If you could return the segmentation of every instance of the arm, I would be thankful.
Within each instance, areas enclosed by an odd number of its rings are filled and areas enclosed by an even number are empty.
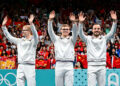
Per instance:
[[[54,21],[48,20],[48,33],[53,43],[55,43],[56,39],[56,34],[54,33],[52,23]]]
[[[34,24],[32,22],[31,26],[31,30],[33,34],[34,40],[34,42],[37,46],[38,42],[38,34]]]
[[[55,11],[54,10],[50,12],[48,23],[48,33],[53,43],[55,43],[57,35],[54,33],[52,24],[53,22],[54,17],[55,19]]]
[[[85,42],[87,42],[87,37],[84,33],[83,28],[83,23],[82,23],[85,19],[87,17],[84,17],[84,13],[82,12],[80,12],[79,16],[78,14],[79,18],[79,22],[80,22],[78,27],[79,31],[79,35],[81,39]]]
[[[77,25],[75,24],[73,24],[72,33],[72,40],[74,44],[75,45],[78,34]]]
[[[4,34],[10,42],[11,42],[16,44],[20,42],[18,41],[21,39],[13,37],[8,31],[6,27],[6,24],[8,20],[8,19],[7,15],[3,20],[2,25],[2,29]]]
[[[110,31],[105,37],[107,41],[111,39],[114,35],[116,31],[117,25],[117,23],[115,22],[113,22],[112,26]]]
[[[79,29],[79,35],[81,39],[85,42],[87,42],[87,37],[84,33],[83,28],[83,24],[81,23],[80,22],[78,27]]]
[[[33,34],[34,40],[34,44],[37,45],[38,43],[38,34],[36,30],[35,25],[34,26],[33,21],[35,16],[32,14],[31,14],[29,19],[28,17],[29,24],[30,22],[31,27],[30,27]]]
[[[116,31],[117,25],[117,16],[115,11],[110,11],[111,18],[114,20],[112,26],[111,30],[105,37],[107,41],[111,39],[114,35]]]
[[[78,34],[78,32],[76,20],[75,15],[72,13],[71,12],[69,18],[73,24],[72,27],[72,40],[74,45],[75,45]]]
[[[19,43],[19,40],[21,39],[13,37],[8,31],[6,27],[7,26],[2,26],[2,28],[3,32],[6,37],[10,42],[15,44]]]

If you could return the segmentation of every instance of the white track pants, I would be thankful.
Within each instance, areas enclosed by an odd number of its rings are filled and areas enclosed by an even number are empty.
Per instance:
[[[17,74],[17,86],[25,86],[25,80],[27,80],[27,86],[36,86],[35,73],[35,65],[24,64],[20,64],[18,65]]]
[[[55,82],[56,86],[65,86],[63,85],[68,86],[73,86],[73,77],[74,79],[73,74],[73,63],[71,62],[56,62],[55,75]]]
[[[106,67],[104,66],[88,66],[88,86],[96,86],[96,84],[97,82],[98,86],[105,86],[106,78]]]

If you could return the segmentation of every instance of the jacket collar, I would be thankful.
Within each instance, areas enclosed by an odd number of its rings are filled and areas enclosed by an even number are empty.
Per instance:
[[[102,37],[100,34],[98,38],[97,36],[97,38],[92,35],[92,39],[101,39]]]
[[[64,38],[69,39],[70,39],[70,36],[64,37],[60,36],[60,39],[66,39]]]

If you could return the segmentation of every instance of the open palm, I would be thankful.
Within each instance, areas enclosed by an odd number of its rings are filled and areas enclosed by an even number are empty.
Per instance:
[[[30,24],[33,23],[34,17],[35,17],[32,13],[29,18],[28,19],[28,20]]]
[[[2,26],[6,25],[7,21],[8,21],[8,17],[6,15],[4,19],[3,18]]]
[[[77,15],[79,16],[79,21],[82,22],[84,21],[86,17],[84,17],[84,13],[82,12],[81,12]]]
[[[113,11],[110,11],[111,18],[114,20],[118,19],[117,18],[116,12],[112,10]]]
[[[55,11],[54,10],[50,12],[49,19],[53,19],[55,16]]]
[[[69,18],[71,21],[75,21],[75,15],[72,13],[71,12]]]

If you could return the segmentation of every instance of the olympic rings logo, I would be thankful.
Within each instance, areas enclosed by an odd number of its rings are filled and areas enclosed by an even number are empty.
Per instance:
[[[0,86],[3,82],[4,81],[7,86],[14,86],[16,83],[16,75],[13,73],[8,73],[3,77],[0,73]],[[8,78],[10,77],[14,77],[15,79],[15,80],[12,84],[10,80],[13,80]]]

